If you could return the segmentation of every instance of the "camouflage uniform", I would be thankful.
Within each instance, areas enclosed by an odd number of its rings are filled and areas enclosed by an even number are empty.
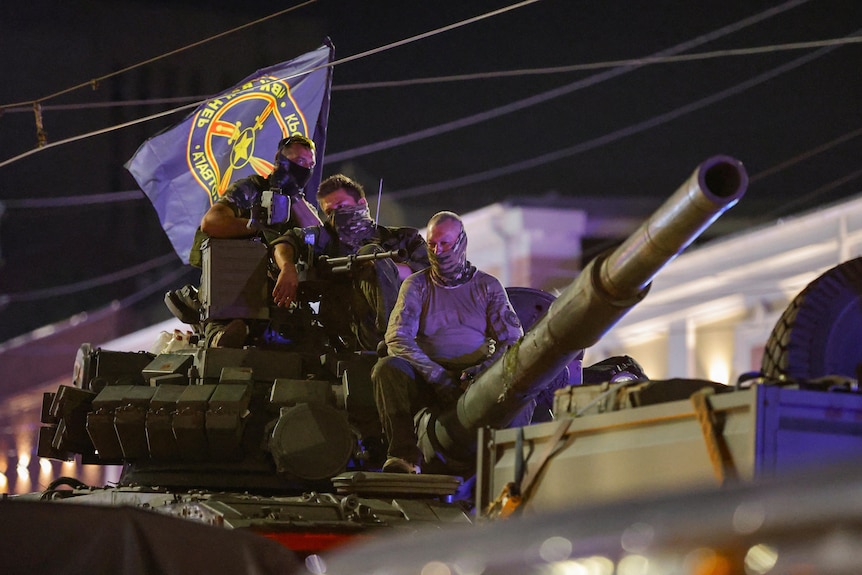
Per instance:
[[[239,179],[231,184],[217,203],[226,205],[231,208],[236,217],[251,218],[253,206],[259,205],[262,193],[271,188],[268,178],[255,174]],[[214,337],[229,325],[229,320],[215,320],[207,323],[204,327],[203,337],[206,345],[211,346]],[[267,242],[298,225],[292,213],[288,220],[272,229],[261,231]],[[190,257],[190,264],[199,267],[201,266],[201,243],[207,236],[198,227]],[[304,198],[304,194],[300,193],[291,197],[291,201],[296,201],[296,197]]]
[[[420,458],[413,421],[414,414],[425,406],[450,407],[462,392],[462,373],[479,374],[523,335],[523,329],[501,283],[493,276],[475,269],[469,281],[454,287],[445,287],[432,282],[429,269],[408,277],[403,284],[389,323],[385,338],[389,356],[379,359],[372,373],[376,403],[389,445],[388,454],[418,465]]]
[[[341,339],[347,348],[375,351],[385,332],[391,310],[394,306],[401,283],[398,268],[392,259],[382,259],[358,265],[348,274],[331,274],[318,284],[320,291],[320,320],[332,338]],[[341,242],[329,224],[294,230],[275,240],[274,244],[284,241],[290,243],[299,258],[310,262],[313,269],[319,257],[324,255],[331,258],[378,251],[404,250],[407,257],[397,263],[405,263],[414,271],[425,269],[429,265],[426,242],[415,228],[375,226],[375,233],[357,250]]]

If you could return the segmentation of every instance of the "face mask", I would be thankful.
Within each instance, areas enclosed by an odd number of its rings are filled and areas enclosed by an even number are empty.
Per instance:
[[[332,211],[329,217],[330,224],[336,231],[340,240],[344,243],[354,248],[360,247],[363,241],[372,236],[375,231],[374,221],[370,217],[369,207],[365,202],[350,206],[342,206]]]
[[[430,272],[433,280],[438,284],[451,287],[463,284],[471,278],[473,268],[466,259],[467,238],[463,228],[451,249],[439,254],[429,249],[428,255],[431,266]]]
[[[276,167],[269,178],[270,188],[279,191],[283,194],[290,196],[302,191],[310,178],[311,174],[311,169],[299,165],[283,157],[280,157]]]

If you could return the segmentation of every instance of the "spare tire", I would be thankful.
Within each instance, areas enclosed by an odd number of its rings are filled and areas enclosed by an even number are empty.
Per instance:
[[[761,370],[766,378],[804,380],[837,375],[859,379],[857,371],[862,359],[862,258],[856,258],[831,268],[806,286],[787,307],[773,329],[766,343]]]

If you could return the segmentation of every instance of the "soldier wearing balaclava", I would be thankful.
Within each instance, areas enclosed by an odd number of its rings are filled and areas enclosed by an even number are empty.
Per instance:
[[[501,283],[494,277],[475,268],[466,258],[467,236],[462,219],[453,212],[439,212],[429,220],[427,238],[430,267],[412,275],[403,281],[385,336],[388,356],[380,358],[372,372],[376,404],[388,443],[388,457],[382,471],[414,473],[433,455],[419,453],[413,422],[414,415],[422,408],[431,405],[444,409],[452,406],[474,376],[485,369],[524,334],[521,325]]]
[[[316,197],[325,221],[324,225],[294,230],[272,242],[273,257],[280,270],[272,293],[274,302],[281,307],[288,307],[296,300],[299,291],[296,262],[301,260],[316,270],[323,255],[328,258],[396,251],[404,254],[395,259],[377,259],[352,265],[349,273],[326,277],[318,285],[322,293],[318,315],[331,340],[345,349],[375,350],[382,339],[403,278],[414,272],[428,267],[426,244],[416,228],[381,226],[372,219],[363,187],[360,183],[342,174],[334,174],[321,182]]]
[[[468,281],[476,270],[466,258],[467,237],[462,224],[459,219],[447,217],[448,212],[440,212],[429,226],[436,225],[438,230],[447,222],[451,222],[451,235],[456,233],[456,228],[460,228],[453,241],[451,237],[441,237],[433,246],[429,246],[429,260],[431,264],[431,269],[430,273],[433,281],[442,286],[455,287]]]
[[[315,208],[305,198],[303,191],[316,164],[316,148],[313,140],[301,133],[296,133],[282,139],[278,144],[271,170],[267,173],[255,173],[232,182],[223,190],[215,190],[219,195],[202,217],[189,257],[189,264],[202,268],[203,260],[201,245],[206,238],[235,239],[262,236],[270,240],[292,227],[317,225],[321,223]],[[250,327],[260,327],[238,318],[231,321],[221,320],[207,322],[203,330],[204,340],[209,347],[241,347],[249,343]],[[178,318],[199,328],[203,310],[197,288],[189,284],[180,289],[168,292],[165,297],[166,304]],[[263,172],[267,165],[261,158],[256,164]],[[264,205],[269,201],[269,209]]]

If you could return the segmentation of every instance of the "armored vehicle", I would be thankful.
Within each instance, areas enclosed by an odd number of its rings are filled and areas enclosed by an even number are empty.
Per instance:
[[[340,349],[326,340],[311,300],[287,313],[267,304],[266,249],[257,242],[234,240],[213,241],[205,254],[201,295],[204,322],[234,317],[262,320],[276,326],[276,335],[241,349],[212,348],[191,340],[159,354],[118,352],[82,345],[75,362],[73,382],[45,395],[38,455],[61,459],[79,457],[86,462],[124,467],[116,486],[92,487],[64,477],[36,496],[47,501],[137,506],[224,527],[257,531],[303,554],[318,553],[349,539],[378,533],[474,521],[472,486],[476,471],[477,431],[507,426],[522,409],[552,387],[597,377],[638,376],[636,362],[612,361],[581,368],[582,351],[593,344],[633,306],[646,297],[652,278],[718,217],[744,195],[748,178],[740,161],[720,155],[702,162],[674,195],[619,247],[597,258],[556,298],[537,290],[510,288],[511,299],[527,330],[526,336],[473,382],[450,411],[423,410],[415,419],[428,473],[409,475],[378,472],[386,451],[368,377],[377,355]]]

